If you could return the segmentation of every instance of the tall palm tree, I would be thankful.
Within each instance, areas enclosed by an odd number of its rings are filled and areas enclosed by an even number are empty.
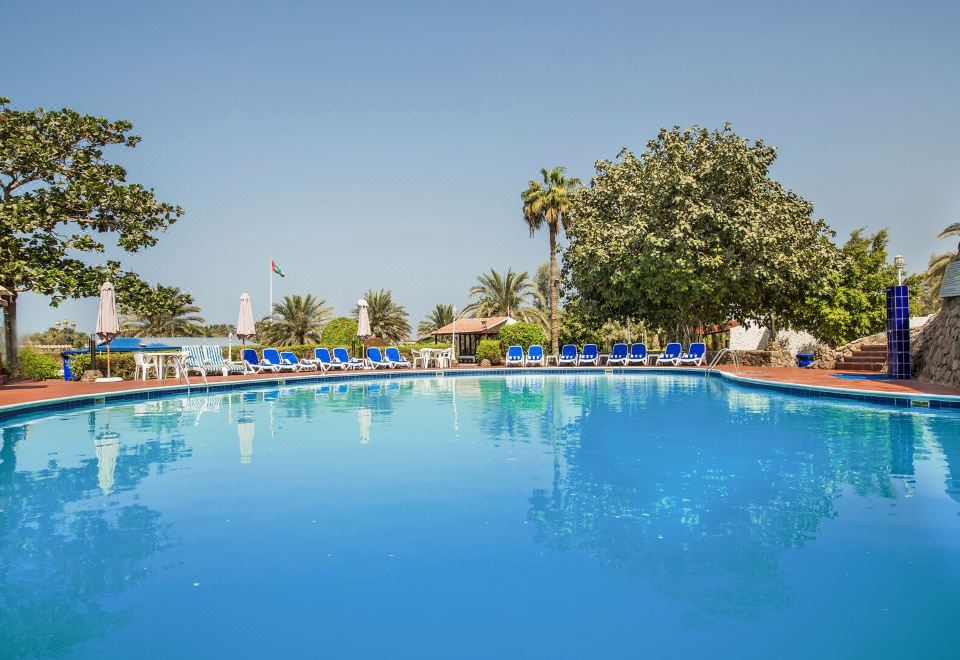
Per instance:
[[[325,306],[325,300],[317,298],[310,293],[303,296],[299,295],[284,296],[282,302],[273,304],[273,318],[266,324],[264,340],[268,343],[281,346],[300,345],[319,342],[323,328],[332,315],[332,309]]]
[[[391,291],[382,289],[378,291],[371,290],[367,291],[364,297],[368,304],[368,311],[371,333],[375,336],[388,341],[400,341],[407,338],[412,330],[407,320],[409,316],[404,307],[393,302]],[[354,307],[353,314],[354,319],[358,317],[358,309]]]
[[[579,179],[565,176],[566,168],[556,167],[550,170],[541,168],[542,181],[530,180],[527,188],[522,194],[524,219],[529,227],[531,238],[545,223],[549,229],[550,251],[550,291],[549,310],[552,350],[555,355],[559,351],[558,340],[559,276],[557,260],[557,240],[560,229],[567,230],[570,220],[570,209],[572,192],[582,184]]]
[[[136,337],[171,337],[180,336],[187,337],[205,335],[204,319],[200,314],[200,308],[194,304],[193,296],[177,287],[165,286],[158,283],[151,287],[148,294],[134,306],[129,306],[123,310],[122,328],[124,333]]]
[[[535,284],[526,271],[517,273],[509,269],[505,275],[491,268],[489,273],[481,274],[468,294],[473,301],[463,309],[464,316],[509,316],[519,321],[542,323],[545,318],[542,299]]]
[[[418,324],[417,330],[417,334],[422,337],[429,334],[446,325],[453,322],[453,305],[439,304]]]

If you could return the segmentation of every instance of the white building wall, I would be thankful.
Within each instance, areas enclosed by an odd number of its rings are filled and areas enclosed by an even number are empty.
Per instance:
[[[751,324],[737,325],[730,330],[730,348],[740,350],[767,350],[770,337],[769,329]],[[794,354],[798,353],[801,347],[809,343],[817,343],[815,338],[809,332],[784,329],[779,331],[777,336],[781,341],[786,340],[790,353]]]

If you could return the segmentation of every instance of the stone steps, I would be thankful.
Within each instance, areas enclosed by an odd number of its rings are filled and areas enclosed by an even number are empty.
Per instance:
[[[846,370],[879,373],[886,364],[887,358],[887,347],[884,345],[872,344],[862,344],[855,349],[852,355],[842,359],[837,364],[837,368]]]

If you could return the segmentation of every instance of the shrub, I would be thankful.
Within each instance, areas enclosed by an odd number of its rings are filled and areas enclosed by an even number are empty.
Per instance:
[[[132,353],[111,353],[110,366],[111,364],[110,375],[128,380],[133,379],[135,375],[135,361]],[[90,368],[90,359],[88,354],[78,354],[70,358],[70,366],[74,380],[79,380],[85,371]],[[106,352],[97,352],[97,368],[104,376],[107,372]]]
[[[519,345],[525,351],[532,345],[536,345],[547,346],[547,337],[545,332],[540,325],[532,323],[520,322],[513,324],[504,326],[499,333],[501,349],[504,354],[508,347],[514,345]]]
[[[18,354],[18,374],[22,377],[30,379],[39,380],[51,379],[59,377],[62,372],[61,367],[56,358],[49,354],[42,353],[29,349],[21,349]]]
[[[484,359],[489,360],[491,365],[499,365],[502,361],[502,357],[500,341],[495,339],[481,339],[477,346],[476,351],[475,360],[479,365]]]
[[[356,320],[344,317],[337,317],[328,322],[324,328],[321,337],[321,344],[325,346],[345,346],[349,347],[356,336],[358,325]]]

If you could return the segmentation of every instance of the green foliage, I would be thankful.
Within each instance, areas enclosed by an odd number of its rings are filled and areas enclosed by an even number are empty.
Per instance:
[[[236,331],[236,325],[225,323],[217,323],[215,324],[209,324],[203,329],[204,336],[211,337],[225,337]]]
[[[498,365],[502,363],[501,345],[499,340],[493,339],[481,339],[477,344],[475,356],[476,362],[479,365],[484,359],[489,360],[491,365]]]
[[[141,296],[134,298],[128,297],[121,301],[121,309],[123,313],[122,328],[124,334],[135,337],[197,337],[206,335],[205,321],[199,314],[201,309],[195,305],[192,295],[176,287],[163,285],[158,283],[148,288]]]
[[[327,323],[322,332],[320,341],[323,346],[350,346],[353,341],[357,338],[357,320],[345,317],[337,317]]]
[[[504,326],[499,333],[501,348],[504,354],[508,347],[514,345],[520,345],[525,351],[532,345],[539,345],[544,346],[547,341],[547,337],[543,327],[537,324],[523,322],[519,322],[514,324]]]
[[[110,375],[132,381],[135,375],[135,361],[132,353],[112,353],[110,361]],[[90,368],[90,358],[88,354],[80,354],[70,357],[70,367],[74,380],[79,380],[85,371]],[[105,352],[98,352],[96,356],[98,370],[105,375],[107,371],[107,361]]]
[[[453,306],[448,304],[439,304],[418,324],[417,331],[418,336],[423,337],[453,322]]]
[[[927,308],[932,312],[938,310],[942,303],[939,293],[941,289],[947,266],[958,258],[958,254],[946,252],[946,253],[931,255],[925,276],[924,287],[927,294]]]
[[[261,344],[286,347],[320,341],[323,328],[331,314],[331,309],[324,306],[325,300],[315,298],[312,294],[284,296],[282,302],[273,304],[273,318],[263,326],[262,334],[258,327],[257,339]]]
[[[368,313],[372,335],[388,341],[400,342],[407,338],[411,332],[411,328],[407,320],[408,315],[404,307],[393,302],[391,291],[382,289],[378,291],[371,290],[367,291],[364,297],[368,304]],[[354,308],[353,318],[358,318],[358,308]]]
[[[106,240],[113,240],[121,251],[132,253],[155,244],[158,236],[184,212],[178,207],[158,201],[151,190],[139,184],[126,183],[126,169],[104,159],[103,147],[115,145],[133,148],[141,139],[131,133],[132,123],[81,114],[73,110],[12,110],[6,97],[0,101],[0,284],[15,293],[27,291],[50,296],[54,305],[69,297],[95,296],[103,280],[112,279],[120,300],[139,298],[146,286],[134,272],[122,271],[119,260],[94,263],[91,256],[107,251]],[[10,355],[16,345],[16,294],[8,307],[7,347]]]
[[[561,311],[559,318],[559,345],[570,344],[581,346],[587,343],[594,343],[599,346],[603,344],[603,334],[601,330],[602,325],[596,319],[592,318],[584,312],[583,307],[578,301],[574,301]]]
[[[24,348],[19,351],[17,374],[21,377],[29,379],[38,380],[53,379],[61,375],[61,369],[60,362],[53,355]]]
[[[75,348],[81,348],[86,346],[88,339],[87,335],[78,331],[71,325],[58,323],[44,331],[30,334],[25,338],[28,343],[39,345],[68,345]]]
[[[725,127],[711,132],[700,128],[662,130],[639,158],[624,149],[616,162],[599,161],[590,187],[574,194],[571,212],[574,219],[567,231],[570,245],[564,256],[566,276],[583,301],[591,306],[590,314],[599,319],[632,317],[652,327],[663,328],[678,338],[691,335],[702,324],[720,324],[731,320],[768,322],[773,316],[790,325],[808,292],[817,290],[834,265],[829,227],[813,215],[812,205],[768,176],[776,151],[761,141],[750,143]]]
[[[469,297],[474,300],[463,309],[465,315],[477,317],[509,316],[519,321],[532,322],[545,325],[544,303],[535,284],[526,271],[516,273],[509,268],[505,275],[493,269],[479,276],[476,283],[469,292]]]
[[[806,303],[801,306],[802,317],[796,327],[806,328],[819,340],[833,346],[841,345],[858,338],[883,331],[886,323],[885,288],[896,284],[896,269],[889,263],[886,249],[888,238],[886,230],[881,230],[871,236],[864,236],[861,228],[851,233],[850,237],[838,252],[840,267],[826,276],[824,281],[808,295]]]

